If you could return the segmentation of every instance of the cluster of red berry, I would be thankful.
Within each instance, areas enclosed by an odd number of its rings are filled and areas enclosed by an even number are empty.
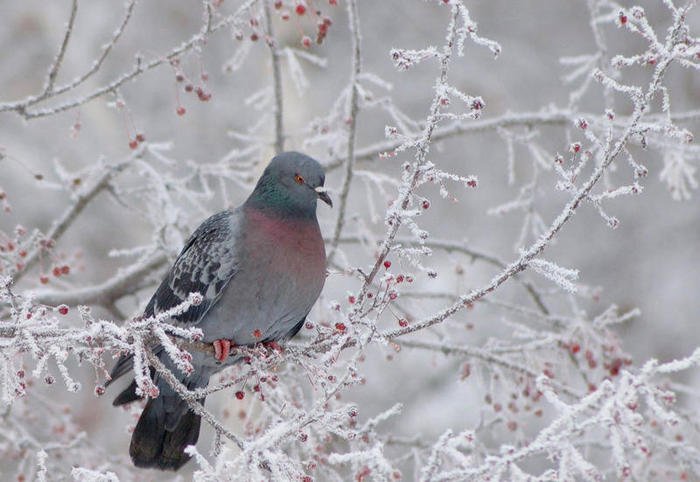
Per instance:
[[[321,11],[314,8],[309,8],[312,0],[296,1],[293,9],[298,17],[305,16],[309,11],[312,17],[316,17],[316,43],[321,44],[325,38],[332,23],[331,19],[327,16],[323,15]],[[283,8],[285,3],[281,0],[276,0],[273,7],[280,12],[280,18],[287,22],[291,17],[290,12]],[[306,48],[310,48],[312,43],[311,36],[304,34],[301,39],[301,44]],[[330,6],[337,6],[337,0],[329,0]]]
[[[178,84],[184,84],[183,90],[187,93],[195,93],[200,101],[205,102],[210,100],[213,95],[202,86],[195,86],[191,80],[187,78],[183,71],[180,68],[180,63],[179,59],[172,59],[171,64],[175,69],[176,74],[175,79]],[[180,104],[179,94],[178,96],[177,101],[176,113],[181,116],[186,113],[185,107]],[[209,75],[205,72],[201,72],[200,77],[201,81],[205,84],[209,79]]]

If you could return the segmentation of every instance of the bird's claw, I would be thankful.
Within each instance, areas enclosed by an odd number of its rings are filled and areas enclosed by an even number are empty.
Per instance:
[[[236,346],[232,340],[222,339],[218,339],[213,342],[213,345],[215,353],[214,355],[218,362],[223,363],[228,357],[232,346]]]

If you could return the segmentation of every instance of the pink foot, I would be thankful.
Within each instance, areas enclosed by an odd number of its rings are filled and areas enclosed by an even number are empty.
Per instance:
[[[213,342],[213,346],[215,351],[215,358],[222,364],[228,357],[232,346],[236,346],[232,340],[222,339],[218,339]]]

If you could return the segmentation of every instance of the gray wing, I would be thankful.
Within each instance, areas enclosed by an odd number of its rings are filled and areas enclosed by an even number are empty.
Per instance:
[[[223,211],[212,216],[203,222],[190,237],[160,285],[144,310],[144,317],[150,317],[179,305],[193,292],[199,293],[204,297],[201,303],[174,317],[178,322],[198,324],[209,310],[217,303],[229,281],[234,277],[237,271],[239,260],[237,245],[240,211]],[[107,385],[132,369],[132,354],[121,356],[113,368]],[[127,403],[135,398],[135,392],[127,390],[126,401],[119,402],[119,396],[114,404]]]
[[[173,265],[144,310],[144,316],[150,317],[177,306],[186,300],[189,294],[195,292],[203,295],[203,300],[199,305],[190,307],[187,311],[174,317],[178,322],[198,324],[207,312],[219,299],[229,281],[235,276],[239,262],[236,247],[238,224],[238,211],[223,211],[212,216],[203,222],[190,237]]]

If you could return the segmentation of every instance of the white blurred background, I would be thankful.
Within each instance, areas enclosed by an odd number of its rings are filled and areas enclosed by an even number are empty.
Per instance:
[[[263,87],[271,86],[270,51],[262,40],[252,44],[240,68],[228,73],[225,67],[252,32],[244,26],[245,41],[236,41],[228,28],[211,36],[198,54],[186,54],[180,67],[195,81],[205,71],[212,98],[206,103],[183,91],[168,64],[147,72],[119,90],[129,112],[108,107],[109,95],[59,114],[26,121],[14,112],[0,112],[0,184],[13,208],[0,216],[0,230],[10,233],[17,224],[45,231],[69,203],[68,193],[51,187],[57,182],[56,161],[70,171],[86,168],[103,158],[113,163],[129,155],[134,126],[152,143],[171,143],[166,157],[177,162],[172,172],[185,169],[185,160],[208,164],[250,144],[230,132],[245,132],[273,107],[246,102]],[[622,197],[605,203],[605,211],[621,220],[618,229],[610,229],[591,205],[582,206],[543,256],[561,266],[580,269],[579,283],[601,288],[599,299],[579,298],[580,308],[594,317],[613,303],[625,311],[638,306],[641,316],[615,329],[637,366],[650,358],[667,360],[688,354],[700,344],[698,289],[700,285],[700,206],[696,189],[690,199],[676,200],[659,175],[664,166],[662,152],[655,147],[632,152],[649,170],[641,195]],[[474,0],[465,3],[482,36],[499,42],[503,50],[496,60],[489,50],[467,41],[465,53],[449,67],[452,85],[485,101],[484,121],[510,113],[532,113],[552,107],[565,109],[572,87],[561,80],[568,71],[558,59],[596,52],[585,1],[542,1]],[[495,217],[487,211],[514,198],[531,177],[532,155],[524,145],[515,143],[515,183],[509,186],[507,146],[501,135],[489,129],[432,144],[430,159],[443,170],[480,178],[477,190],[450,185],[457,202],[441,198],[433,186],[421,190],[432,205],[417,221],[435,239],[459,241],[508,262],[517,258],[515,246],[524,220],[521,210]],[[373,346],[364,366],[367,383],[342,396],[356,402],[364,419],[401,401],[405,411],[388,421],[385,430],[431,443],[446,429],[476,428],[482,414],[484,380],[476,376],[460,382],[460,360],[433,353],[405,349],[398,353]],[[437,62],[425,62],[404,73],[393,68],[390,48],[418,49],[443,43],[449,11],[422,0],[360,1],[362,70],[383,78],[393,89],[372,88],[416,121],[427,117],[437,70]],[[0,102],[14,101],[39,92],[63,34],[71,2],[1,1]],[[66,280],[52,280],[51,287],[68,290],[104,281],[131,260],[107,255],[113,250],[145,245],[153,240],[153,223],[135,195],[131,208],[124,208],[104,192],[91,203],[57,245],[70,260],[79,251],[82,257]],[[312,3],[334,21],[322,46],[314,43],[308,52],[327,60],[325,68],[300,60],[309,87],[301,91],[295,87],[288,63],[282,62],[286,148],[306,151],[324,163],[331,161],[326,148],[304,145],[308,123],[328,114],[349,76],[351,49],[344,0],[335,8],[320,0]],[[84,86],[57,101],[79,97],[132,69],[136,53],[151,61],[193,36],[202,26],[201,2],[150,1],[138,3],[121,39],[101,69]],[[101,445],[112,454],[126,457],[129,435],[125,429],[135,416],[111,407],[112,388],[101,399],[93,396],[94,370],[85,365],[72,371],[84,385],[79,393],[66,393],[60,381],[52,386],[37,385],[36,390],[53,403],[71,407],[78,430],[85,431],[91,444]],[[80,2],[75,27],[57,82],[63,83],[85,71],[122,20],[123,3],[93,0]],[[434,281],[415,269],[415,291],[461,294],[485,284],[499,270],[459,254],[436,252],[421,262],[439,273]],[[344,234],[372,233],[380,239],[385,231],[382,214],[388,199],[359,175],[351,188]],[[448,322],[439,333],[478,347],[489,337],[509,339],[510,330],[502,312],[480,305]],[[700,74],[675,66],[666,77],[673,114],[700,109]],[[555,174],[541,171],[534,208],[548,225],[560,211],[568,196],[554,189]],[[373,107],[359,112],[357,149],[384,140],[384,126],[393,122],[384,111]],[[330,300],[343,301],[360,284],[353,278],[332,273],[313,317],[322,322]],[[302,32],[314,37],[314,21],[292,14],[290,21],[273,20],[279,45],[299,47]],[[549,155],[566,154],[571,140],[564,126],[535,126],[538,146]],[[177,222],[192,229],[207,215],[228,206],[218,191],[199,207],[184,203]],[[612,55],[639,53],[645,44],[628,32],[607,26],[603,28]],[[389,159],[358,162],[357,168],[395,176],[412,152]],[[407,300],[401,302],[416,318],[432,314],[448,303],[444,300]],[[119,308],[130,317],[143,308],[154,287],[150,286],[120,301]],[[651,24],[665,29],[671,19],[660,1],[641,1]],[[343,259],[362,267],[373,263],[373,251],[354,245],[343,245]],[[603,106],[600,86],[593,86],[580,102],[579,111],[601,116]],[[207,402],[219,414],[248,406],[225,391]],[[511,282],[494,294],[494,299],[528,304],[522,287]],[[231,205],[242,203],[252,187],[225,182]],[[319,217],[324,234],[331,237],[337,212],[320,205]],[[634,67],[625,74],[626,81],[647,85],[651,67]],[[622,160],[609,178],[614,186],[630,182],[630,168]],[[253,153],[255,179],[273,152],[271,146]],[[343,177],[342,168],[328,173],[327,184],[336,199]],[[274,135],[271,116],[253,135],[271,143]],[[630,115],[632,105],[622,97],[614,98],[618,116]],[[14,459],[0,459],[1,477],[14,473]],[[545,297],[555,311],[567,308],[566,297]],[[38,287],[38,272],[21,280],[23,289]],[[700,115],[679,124],[698,134]],[[533,273],[529,278],[545,292],[554,286]],[[688,24],[700,31],[700,13],[696,7]],[[122,186],[139,185],[138,175],[127,173]],[[218,9],[231,13],[240,2],[226,0]],[[177,89],[186,115],[175,114]],[[205,429],[200,451],[205,454],[210,431]],[[396,327],[395,319],[387,313],[384,328]],[[494,439],[508,434],[502,426],[493,430]],[[113,316],[96,306],[96,316]],[[76,136],[71,135],[76,121],[82,126]],[[395,188],[385,185],[389,197],[395,196]],[[190,463],[182,475],[186,478],[195,465]],[[684,382],[697,386],[697,376]],[[538,428],[535,420],[525,431]]]

